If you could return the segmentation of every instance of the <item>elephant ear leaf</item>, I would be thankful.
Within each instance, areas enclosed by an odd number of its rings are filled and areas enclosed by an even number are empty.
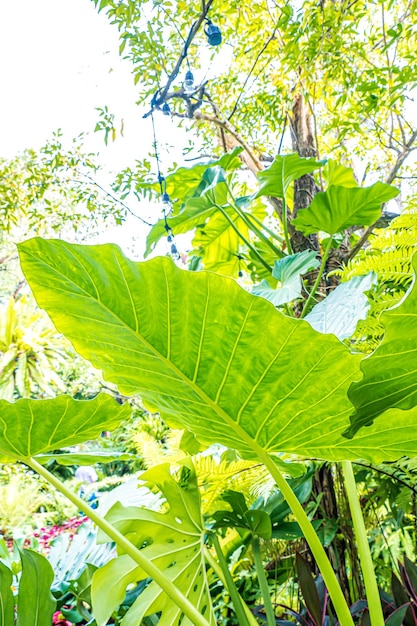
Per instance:
[[[92,400],[80,401],[64,395],[56,398],[44,400],[21,399],[14,403],[10,403],[4,400],[0,400],[0,463],[22,460],[66,446],[76,445],[99,436],[103,430],[112,430],[125,418],[131,413],[128,405],[120,406],[109,394],[101,394]]]
[[[127,395],[140,394],[147,407],[159,410],[168,424],[191,431],[202,444],[219,443],[236,450],[244,457],[269,462],[269,455],[282,451],[335,461],[365,458],[373,462],[417,455],[417,407],[408,411],[389,409],[371,426],[351,440],[341,435],[348,429],[353,407],[347,393],[351,383],[361,379],[359,364],[364,355],[354,355],[333,335],[317,333],[305,320],[286,317],[265,300],[246,292],[233,280],[208,272],[189,272],[178,269],[170,259],[160,257],[144,263],[135,263],[125,258],[116,245],[86,246],[34,239],[19,245],[22,265],[40,306],[45,307],[58,329],[71,340],[78,351],[87,358]],[[408,368],[409,363],[403,342],[417,335],[413,326],[403,326],[403,316],[399,315],[402,352]]]
[[[157,466],[141,475],[141,479],[161,491],[166,500],[165,510],[156,511],[137,507],[125,507],[118,503],[114,505],[105,518],[133,542],[153,563],[166,572],[170,579],[189,599],[210,624],[215,624],[206,577],[202,549],[205,531],[201,515],[200,499],[195,470],[190,462],[184,462],[178,476],[172,475],[168,464]],[[124,601],[127,585],[147,579],[147,575],[127,554],[121,554],[94,573],[92,585],[92,600],[94,613],[98,626],[106,624],[114,610]],[[135,626],[141,623],[144,617],[160,613],[159,624],[164,626],[191,625],[176,604],[152,581],[136,600],[125,616],[123,622],[124,626]]]
[[[407,410],[414,409],[417,405],[417,383],[416,372],[417,350],[417,286],[416,282],[417,266],[417,254],[413,258],[414,279],[412,287],[399,304],[383,313],[380,319],[385,328],[385,334],[381,343],[375,351],[362,362],[363,379],[359,382],[353,384],[349,392],[349,396],[356,409],[351,418],[351,426],[346,435],[351,437],[363,426],[369,426],[376,418],[389,409],[398,409]]]
[[[220,443],[239,452],[245,458],[263,458],[266,453],[290,452],[317,457],[333,443],[349,425],[348,417],[353,409],[346,393],[352,381],[360,378],[359,361],[364,357],[353,354],[334,336],[317,333],[306,321],[284,316],[264,299],[248,293],[233,280],[208,272],[188,272],[181,270],[168,258],[158,258],[142,263],[135,263],[125,258],[117,246],[85,246],[35,239],[20,245],[22,266],[40,306],[45,307],[58,329],[72,341],[76,349],[120,389],[124,395],[139,394],[149,409],[158,410],[171,426],[188,429],[204,444]]]
[[[358,276],[345,283],[339,285],[323,300],[315,306],[312,310],[305,318],[311,325],[314,328],[320,332],[327,333],[333,333],[341,340],[349,338],[355,331],[358,321],[366,318],[370,307],[369,301],[365,294],[377,281],[377,276],[373,271],[363,276]]]

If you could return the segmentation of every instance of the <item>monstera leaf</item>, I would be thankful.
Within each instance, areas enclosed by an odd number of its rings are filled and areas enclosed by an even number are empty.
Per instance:
[[[356,410],[351,419],[351,427],[349,431],[351,437],[361,426],[371,424],[378,416],[377,425],[380,421],[385,410],[392,407],[405,410],[417,407],[417,380],[416,375],[417,341],[417,286],[415,278],[410,290],[399,304],[382,314],[380,319],[385,328],[384,339],[378,348],[362,362],[363,379],[352,386],[349,394]],[[417,255],[413,256],[414,276],[417,272]]]
[[[317,193],[309,207],[299,211],[297,216],[292,222],[296,229],[302,232],[305,236],[322,231],[331,235],[341,232],[350,226],[358,226],[371,225],[380,217],[382,204],[398,196],[399,190],[385,183],[378,182],[371,186],[364,188],[332,185],[324,192]]]
[[[211,625],[215,624],[206,577],[202,552],[205,530],[201,514],[200,498],[195,471],[191,463],[187,462],[183,467],[177,480],[171,475],[169,464],[157,466],[141,475],[141,479],[157,487],[165,497],[168,510],[157,511],[136,507],[124,507],[118,502],[105,517],[147,556],[153,563],[166,572],[171,581],[177,585]],[[121,554],[94,573],[92,585],[92,599],[94,614],[98,626],[105,626],[113,611],[123,602],[128,585],[147,579],[147,575],[127,554]],[[155,583],[151,582],[139,596],[123,619],[124,626],[137,626],[145,616],[161,612],[159,624],[163,626],[191,626],[191,622],[183,616],[181,611]]]
[[[355,330],[359,320],[365,319],[369,310],[370,306],[369,302],[364,292],[370,289],[377,281],[377,276],[373,271],[364,276],[355,277],[349,281],[339,285],[323,300],[315,306],[312,310],[305,318],[311,325],[315,329],[323,333],[333,333],[341,340],[351,337]]]
[[[75,400],[68,396],[61,396],[53,399],[43,400],[22,399],[12,404],[1,399],[0,404],[0,462],[7,462],[26,459],[36,455],[66,446],[72,446],[98,437],[103,430],[112,430],[125,418],[129,417],[130,409],[127,405],[121,406],[110,396],[106,394],[101,394],[94,399],[85,401]]]
[[[310,173],[324,165],[326,161],[317,161],[312,158],[302,158],[297,153],[276,157],[270,167],[258,173],[259,189],[254,197],[265,196],[272,196],[280,198],[284,198],[288,189],[292,182],[304,175]]]
[[[301,276],[311,270],[317,268],[320,264],[314,251],[308,250],[295,254],[274,261],[272,276],[278,280],[280,284],[276,289],[272,289],[266,279],[252,289],[253,294],[263,297],[271,302],[277,307],[301,297],[302,287]]]

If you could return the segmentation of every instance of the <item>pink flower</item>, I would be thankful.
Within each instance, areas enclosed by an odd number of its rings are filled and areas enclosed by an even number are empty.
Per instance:
[[[70,622],[64,618],[63,614],[59,611],[57,611],[53,614],[52,623],[55,626],[71,626],[71,622]]]

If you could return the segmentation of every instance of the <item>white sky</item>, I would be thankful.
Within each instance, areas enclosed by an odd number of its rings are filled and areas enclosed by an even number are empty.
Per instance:
[[[152,147],[151,119],[141,119],[144,111],[136,105],[140,86],[133,86],[130,62],[121,60],[118,55],[118,27],[111,26],[105,14],[98,14],[91,0],[0,0],[0,118],[1,122],[0,143],[0,157],[10,157],[27,148],[39,148],[60,127],[69,141],[81,132],[89,132],[86,145],[89,150],[100,153],[100,160],[108,170],[117,171],[147,156]],[[124,119],[124,137],[105,147],[103,133],[93,133],[94,127],[99,118],[96,108],[106,106],[115,114],[117,128]],[[125,229],[112,229],[104,235],[103,239],[123,244],[127,233],[137,232],[143,249],[147,229],[142,229],[138,220],[131,219]],[[167,139],[174,143],[181,135],[170,118],[157,114],[158,139]],[[149,207],[147,203],[138,210],[138,205],[130,207],[153,222],[160,216],[155,214],[155,206]]]

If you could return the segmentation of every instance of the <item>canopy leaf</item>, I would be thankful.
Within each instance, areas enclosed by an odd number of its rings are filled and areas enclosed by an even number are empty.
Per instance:
[[[344,166],[334,159],[328,159],[326,164],[323,168],[322,172],[324,180],[326,181],[328,186],[335,185],[346,187],[358,187],[353,168]]]
[[[189,198],[200,195],[210,182],[210,169],[218,167],[226,171],[232,171],[238,169],[242,166],[242,162],[238,155],[243,151],[243,147],[237,147],[232,152],[224,154],[218,159],[209,161],[205,163],[198,163],[189,168],[185,167],[181,167],[166,176],[164,184],[167,192],[174,203],[176,209]],[[160,183],[157,181],[153,183],[139,183],[136,188],[149,189],[156,191],[160,195]]]
[[[164,570],[172,581],[200,611],[210,623],[215,624],[206,578],[204,561],[202,556],[205,530],[201,515],[200,498],[196,476],[192,463],[186,462],[179,474],[178,481],[171,475],[169,464],[157,466],[141,475],[141,480],[159,488],[166,500],[168,510],[156,511],[140,507],[124,507],[117,502],[105,517],[144,553],[155,565]],[[106,624],[112,613],[124,601],[127,585],[146,579],[147,575],[128,555],[122,554],[98,570],[94,575],[92,585],[92,598],[94,613],[98,626]],[[159,624],[163,626],[191,625],[190,621],[182,616],[182,612],[155,583],[151,582],[139,596],[125,616],[123,622],[126,626],[137,626],[145,616],[161,612]]]
[[[101,394],[92,400],[80,401],[64,395],[56,398],[44,400],[22,399],[14,403],[10,403],[4,400],[0,400],[0,462],[7,462],[29,458],[41,453],[67,446],[76,445],[99,436],[103,430],[112,430],[125,418],[129,416],[131,408],[127,405],[121,406],[110,396],[106,394]]]
[[[381,205],[397,196],[400,191],[387,183],[378,182],[369,187],[363,188],[332,185],[324,192],[317,193],[308,208],[301,209],[292,223],[300,231],[306,236],[321,231],[333,235],[351,226],[361,226],[373,224],[381,215]]]
[[[265,196],[271,196],[280,198],[284,198],[288,189],[292,182],[304,175],[312,172],[325,164],[326,160],[317,161],[313,158],[302,158],[297,153],[276,157],[270,167],[258,173],[259,189],[254,197]]]

